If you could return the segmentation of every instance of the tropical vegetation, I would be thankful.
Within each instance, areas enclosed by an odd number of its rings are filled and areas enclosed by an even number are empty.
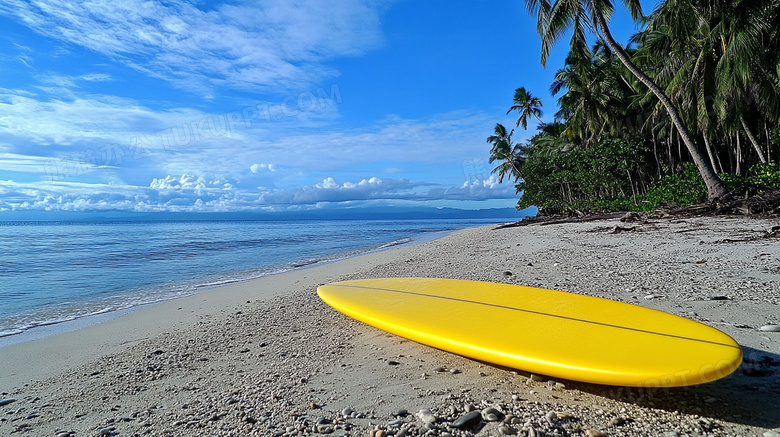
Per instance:
[[[554,123],[541,123],[542,100],[522,87],[517,89],[508,113],[518,112],[517,126],[526,129],[530,120],[540,121],[535,136],[521,144],[513,142],[513,131],[498,123],[488,141],[492,145],[490,159],[500,180],[511,179],[522,194],[518,209],[533,205],[546,209],[615,210],[647,210],[666,204],[682,205],[721,198],[729,192],[746,196],[766,190],[780,189],[780,167],[774,162],[780,159],[780,3],[776,0],[665,0],[645,16],[638,0],[622,0],[632,17],[643,26],[626,48],[613,40],[608,23],[615,6],[610,0],[525,0],[529,11],[537,17],[537,29],[542,41],[542,64],[546,63],[550,50],[562,35],[570,34],[569,53],[549,89],[558,105]],[[589,33],[596,37],[593,46],[587,43]]]

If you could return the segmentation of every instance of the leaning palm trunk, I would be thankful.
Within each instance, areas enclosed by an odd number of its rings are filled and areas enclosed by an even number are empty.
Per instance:
[[[741,113],[739,117],[742,126],[749,140],[753,146],[761,162],[762,163],[766,163],[766,159],[761,148],[753,133],[750,129]]]
[[[676,128],[702,177],[706,186],[708,194],[708,199],[713,200],[723,196],[729,192],[727,188],[703,155],[697,146],[694,138],[688,130],[673,103],[655,83],[631,61],[625,51],[613,38],[608,28],[605,18],[601,13],[595,12],[594,15],[600,30],[608,46],[629,71],[648,87],[661,102],[669,114],[672,122]]]
[[[722,168],[721,170],[719,170],[715,160],[714,157],[714,153],[710,144],[708,140],[708,136],[705,130],[703,137],[705,145],[706,150],[711,164],[713,168],[716,172],[722,172]]]

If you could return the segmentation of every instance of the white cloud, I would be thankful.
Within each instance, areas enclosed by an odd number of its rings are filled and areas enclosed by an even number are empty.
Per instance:
[[[208,180],[202,176],[197,176],[184,174],[179,177],[175,177],[170,175],[160,179],[154,178],[150,184],[150,188],[162,191],[175,191],[184,192],[191,191],[199,196],[207,195],[216,191],[228,191],[232,189],[232,184],[218,177],[214,180]]]
[[[261,194],[259,199],[261,204],[268,205],[311,205],[322,203],[384,200],[425,201],[452,200],[488,200],[493,199],[516,198],[515,189],[509,184],[498,184],[492,175],[488,180],[468,182],[458,187],[444,187],[437,184],[414,182],[404,179],[382,179],[374,177],[356,182],[349,182],[339,183],[332,177],[325,178],[321,183],[291,189],[269,190]]]
[[[338,183],[333,177],[328,177],[318,184],[288,189],[268,191],[261,194],[259,198],[260,204],[269,205],[311,205],[323,202],[345,202],[365,200],[390,199],[401,199],[417,196],[411,190],[426,184],[414,183],[404,179],[384,180],[374,177],[356,182],[350,182]]]
[[[267,1],[262,3],[219,4],[206,10],[184,0],[162,1],[130,0],[73,2],[66,0],[41,0],[33,2],[18,0],[7,0],[0,4],[0,13],[14,17],[40,34],[84,47],[115,59],[149,75],[170,80],[180,86],[190,86],[205,89],[216,84],[236,88],[299,87],[336,73],[322,64],[335,57],[359,54],[380,45],[379,16],[382,6],[379,0],[341,0],[336,7],[327,0],[292,1],[288,0]]]
[[[78,82],[102,82],[111,81],[112,79],[110,75],[99,73],[94,73],[77,76],[73,76],[53,74],[40,76],[41,82],[53,85],[65,89],[78,87]],[[45,89],[50,90],[50,88],[42,87]]]
[[[460,172],[463,158],[488,151],[484,145],[485,127],[492,124],[490,115],[456,112],[415,120],[392,117],[365,127],[348,129],[325,125],[338,107],[324,103],[313,110],[293,117],[268,120],[258,109],[270,104],[262,102],[221,113],[209,113],[191,108],[152,109],[132,99],[95,95],[47,98],[21,91],[0,89],[0,151],[19,158],[72,160],[77,155],[92,163],[92,167],[109,168],[118,173],[129,172],[137,179],[136,167],[144,166],[147,175],[194,173],[240,174],[247,171],[278,179],[296,172],[336,172],[342,169],[361,167],[382,162],[414,162],[435,165],[438,172],[445,164]],[[283,175],[278,170],[280,165],[291,171]],[[44,166],[40,166],[30,172],[44,173]],[[0,171],[6,167],[0,161]],[[379,175],[380,169],[371,172]]]
[[[269,172],[274,172],[276,171],[276,167],[272,164],[264,164],[260,163],[262,164],[254,164],[250,167],[250,171],[253,173],[259,173],[265,170]]]
[[[470,200],[493,199],[516,199],[518,196],[513,184],[506,182],[499,185],[497,175],[491,174],[488,179],[471,181],[464,182],[460,187],[452,187],[445,190],[442,196],[450,200]]]
[[[208,178],[202,176],[182,175],[178,177],[170,176],[156,179],[147,187],[122,184],[89,184],[64,181],[25,183],[19,183],[12,181],[0,181],[0,211],[117,211],[150,212],[164,211],[175,212],[207,212],[238,211],[258,208],[254,204],[257,194],[235,189],[231,183],[222,177]]]

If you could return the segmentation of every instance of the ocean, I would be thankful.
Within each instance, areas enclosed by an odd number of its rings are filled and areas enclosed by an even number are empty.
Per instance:
[[[196,293],[203,289],[246,280],[434,237],[451,230],[497,222],[501,220],[465,219],[461,220],[353,220],[96,222],[0,222],[0,345],[13,343],[11,337],[67,322],[92,318]]]

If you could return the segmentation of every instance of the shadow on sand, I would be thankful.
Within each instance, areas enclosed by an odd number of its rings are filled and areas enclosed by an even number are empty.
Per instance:
[[[722,379],[705,384],[687,387],[660,388],[619,387],[590,384],[571,381],[565,385],[591,394],[645,407],[699,415],[706,418],[717,419],[752,426],[767,428],[780,428],[780,355],[748,347],[743,347],[744,360],[741,366],[732,374]]]

